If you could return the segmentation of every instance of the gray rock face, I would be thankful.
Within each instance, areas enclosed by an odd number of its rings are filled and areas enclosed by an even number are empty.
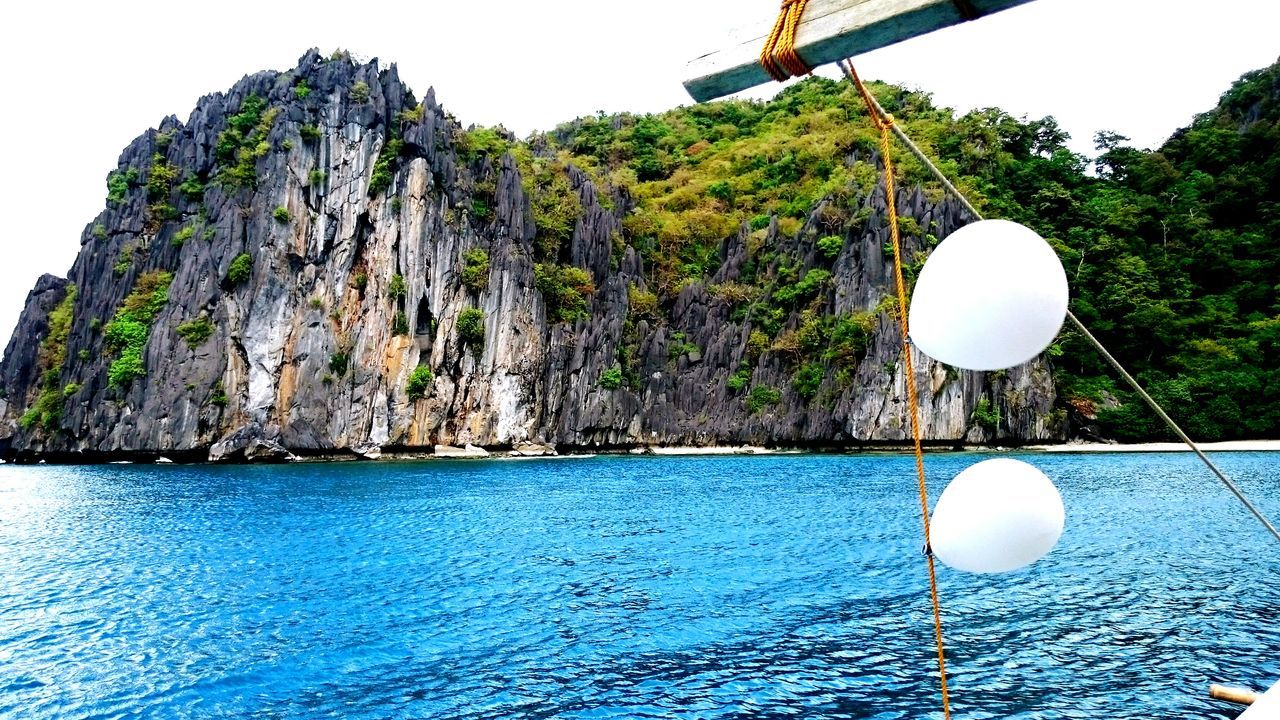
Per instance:
[[[382,458],[382,447],[372,442],[364,442],[350,449],[355,454],[360,457],[370,460],[377,460]]]
[[[236,460],[242,460],[254,462],[281,462],[299,459],[279,442],[279,429],[274,427],[265,429],[255,423],[240,428],[210,447],[208,458],[210,462],[220,462]]]
[[[129,187],[87,226],[67,280],[44,276],[33,290],[0,366],[0,453],[9,459],[59,454],[94,460],[131,452],[203,452],[212,460],[285,458],[292,452],[425,449],[437,445],[603,447],[659,445],[846,445],[904,441],[910,437],[898,329],[891,312],[879,312],[864,355],[843,379],[829,371],[810,401],[791,389],[795,365],[783,352],[748,353],[752,324],[712,287],[738,280],[748,262],[748,230],[725,240],[715,275],[684,288],[661,319],[628,322],[631,286],[648,287],[640,255],[628,247],[615,265],[610,258],[630,201],[600,203],[614,189],[595,187],[585,173],[569,173],[584,208],[565,255],[595,280],[589,317],[570,323],[554,323],[534,282],[534,222],[518,169],[510,156],[491,158],[460,152],[462,130],[428,90],[420,108],[392,67],[326,59],[311,50],[291,72],[248,75],[227,92],[203,97],[185,124],[170,116],[126,147],[115,172]],[[1044,360],[999,373],[956,372],[915,354],[925,437],[944,443],[1041,441],[1060,438],[1066,428],[1052,411],[1055,392]],[[859,201],[871,214],[869,221],[839,229],[846,239],[818,307],[823,314],[875,311],[892,288],[882,187]],[[144,272],[172,272],[172,282],[140,354],[144,374],[116,388],[107,371],[120,355],[102,332]],[[16,422],[40,394],[39,345],[69,282],[79,289],[59,382],[78,386],[66,398],[59,427],[22,429]],[[897,205],[941,238],[964,223],[959,206],[903,189]],[[821,206],[794,238],[769,229],[763,247],[802,259],[804,269],[820,264],[814,244],[822,223]],[[745,361],[753,386],[776,388],[780,398],[755,410],[726,383]],[[462,254],[477,247],[490,257],[488,287],[477,294],[461,283]],[[468,306],[484,311],[484,347],[462,344],[455,325]],[[427,397],[410,401],[405,385],[420,364],[434,370]],[[599,380],[621,357],[634,367],[634,381],[609,390]],[[475,218],[473,200],[479,183],[492,186],[492,217]],[[238,283],[227,274],[242,253],[250,258],[249,279]],[[265,99],[267,110],[256,121],[242,117],[250,96]],[[981,426],[971,418],[982,400],[999,419]],[[186,324],[205,318],[212,328],[207,338],[192,337]],[[220,182],[230,167],[247,168],[247,183]],[[404,145],[390,163],[379,154],[397,136]],[[798,310],[783,319],[784,331],[802,324]],[[918,238],[907,238],[907,253],[923,249]]]

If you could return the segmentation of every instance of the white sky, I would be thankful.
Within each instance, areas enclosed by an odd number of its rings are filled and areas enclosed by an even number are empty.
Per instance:
[[[93,3],[17,2],[8,6],[0,33],[0,63],[10,70],[1,90],[0,129],[6,161],[0,175],[0,216],[4,217],[3,260],[0,264],[0,348],[7,342],[28,291],[41,273],[65,274],[78,250],[79,233],[104,205],[106,176],[129,141],[170,113],[185,121],[200,95],[227,89],[243,75],[263,69],[289,69],[309,47],[350,49],[359,56],[398,63],[402,79],[421,96],[434,84],[439,101],[465,124],[502,124],[522,135],[597,111],[657,111],[690,102],[681,85],[685,61],[723,45],[730,30],[768,26],[777,10],[778,0],[649,0],[624,4],[602,0],[380,2],[367,5],[327,0],[301,2],[225,0],[188,12],[186,3],[120,0]],[[1038,0],[1030,4],[857,58],[863,77],[892,81],[932,92],[937,102],[960,110],[996,105],[1015,115],[1056,116],[1081,152],[1089,152],[1094,131],[1107,128],[1132,137],[1136,146],[1153,147],[1205,109],[1243,72],[1268,65],[1280,57],[1280,4],[1269,0]],[[752,95],[765,98],[777,90],[766,86]]]

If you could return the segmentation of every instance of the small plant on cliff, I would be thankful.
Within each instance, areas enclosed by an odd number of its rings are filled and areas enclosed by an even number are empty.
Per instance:
[[[463,310],[458,317],[457,328],[459,337],[463,342],[482,346],[485,338],[484,313],[480,308],[470,307]]]
[[[128,184],[123,173],[114,172],[109,174],[107,182],[108,190],[107,201],[113,203],[118,203],[124,200],[129,188]]]
[[[820,238],[817,242],[817,248],[820,254],[829,260],[836,258],[844,247],[844,239],[839,236],[832,235]]]
[[[397,311],[393,320],[393,326],[392,330],[394,335],[407,335],[409,331],[409,324],[407,314],[402,311]]]
[[[804,301],[810,299],[824,286],[831,275],[829,271],[818,268],[813,268],[808,271],[803,278],[794,284],[781,287],[774,293],[773,299],[780,303],[790,303],[794,301]]]
[[[173,181],[177,178],[178,170],[168,164],[167,159],[159,153],[154,153],[146,186],[148,199],[153,201],[163,200],[169,196]]]
[[[299,100],[304,100],[311,94],[311,90],[305,78],[301,78],[298,82],[294,89],[295,98]]]
[[[205,185],[196,175],[188,175],[179,185],[178,189],[185,199],[191,202],[197,202],[202,199],[205,191]]]
[[[621,387],[623,380],[622,372],[620,368],[615,366],[605,370],[601,374],[599,378],[599,384],[603,389],[610,390],[615,390]]]
[[[207,316],[201,315],[199,318],[177,325],[176,332],[188,345],[192,349],[199,347],[213,334],[215,327]]]
[[[398,136],[393,129],[380,151],[374,165],[370,180],[368,192],[370,196],[375,196],[390,187],[399,163],[399,157],[405,148],[404,142]]]
[[[278,222],[283,223],[288,223],[291,218],[290,214],[287,208],[283,206],[277,206],[272,214],[273,218]]]
[[[792,386],[796,393],[805,400],[809,400],[816,396],[825,376],[825,366],[818,363],[809,363],[804,365],[793,375]]]
[[[781,401],[781,392],[773,387],[762,385],[755,385],[751,390],[746,401],[747,407],[752,414],[758,412],[767,406],[775,405]]]
[[[628,287],[628,299],[629,303],[628,318],[632,321],[646,320],[654,324],[660,317],[660,313],[657,294],[641,289],[634,284]]]
[[[228,397],[224,389],[223,383],[220,379],[215,384],[208,399],[208,404],[218,407],[225,407],[228,403]]]
[[[158,231],[165,222],[175,220],[181,217],[181,213],[173,206],[164,201],[160,201],[148,205],[144,228],[147,232],[154,233]]]
[[[342,377],[346,375],[349,365],[350,358],[348,354],[343,352],[338,352],[331,355],[328,366],[331,372],[337,377]]]
[[[370,87],[365,81],[357,81],[350,87],[350,95],[352,100],[357,103],[364,103],[368,101],[370,94]]]
[[[559,266],[539,263],[535,265],[535,284],[545,301],[552,320],[559,322],[572,322],[587,316],[588,304],[587,299],[595,290],[591,277],[585,270],[572,266]]]
[[[723,283],[708,285],[707,290],[713,297],[735,307],[755,300],[759,292],[757,288],[748,284],[730,281]]]
[[[178,230],[170,240],[170,244],[175,247],[180,247],[195,234],[196,229],[194,225],[188,225]]]
[[[488,253],[484,249],[474,248],[463,253],[462,283],[474,292],[480,292],[488,287],[490,261]]]
[[[396,120],[401,123],[421,123],[424,117],[424,107],[421,102],[412,108],[407,108],[402,110],[396,114]]]
[[[323,170],[313,169],[309,175],[309,184],[313,187],[320,187],[324,185],[327,176]]]
[[[998,409],[994,407],[988,398],[985,396],[979,399],[971,415],[972,420],[979,426],[988,430],[995,430],[999,424],[1000,418]]]
[[[139,184],[139,170],[131,167],[122,172],[113,172],[108,175],[108,192],[107,201],[114,203],[123,202],[129,189]]]
[[[108,378],[110,386],[118,389],[126,387],[136,378],[145,375],[145,369],[143,363],[140,349],[136,351],[129,347],[122,351],[121,356],[112,362],[108,369]]]
[[[238,285],[244,283],[250,278],[252,270],[252,257],[247,253],[241,253],[234,258],[229,266],[226,278],[232,285]]]
[[[299,127],[299,135],[304,141],[311,142],[317,141],[321,135],[319,128],[315,125],[311,124],[304,124]]]
[[[399,274],[394,274],[391,278],[388,285],[388,295],[393,299],[400,299],[406,296],[407,292],[407,288],[405,280],[403,276]]]
[[[456,151],[460,159],[469,163],[481,157],[488,157],[495,160],[508,150],[511,143],[505,139],[499,129],[483,127],[475,127],[466,131],[455,133],[454,138]]]
[[[113,272],[117,275],[122,275],[129,271],[133,264],[135,249],[135,245],[131,243],[122,246],[117,261],[113,267]]]
[[[856,367],[866,350],[876,327],[877,315],[863,311],[836,317],[832,324],[829,336],[826,341],[828,346],[822,358],[830,363],[847,368]]]
[[[426,397],[429,391],[433,378],[433,374],[430,368],[426,366],[419,366],[412,371],[406,387],[408,398],[412,401],[420,400]]]
[[[668,349],[669,359],[675,360],[682,356],[699,351],[700,349],[697,344],[687,341],[686,336],[682,331],[671,334]]]

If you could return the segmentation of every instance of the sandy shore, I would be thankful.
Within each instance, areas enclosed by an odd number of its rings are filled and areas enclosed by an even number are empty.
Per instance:
[[[674,455],[751,455],[774,454],[793,454],[802,452],[798,450],[783,450],[766,448],[758,446],[718,446],[696,447],[680,446],[660,447],[656,446],[630,451],[634,454]]]
[[[1027,446],[1027,450],[1057,453],[1138,452],[1191,452],[1184,443],[1147,443],[1125,444],[1087,443],[1034,446]],[[1250,440],[1246,441],[1232,441],[1197,444],[1204,452],[1243,452],[1280,451],[1280,440]]]

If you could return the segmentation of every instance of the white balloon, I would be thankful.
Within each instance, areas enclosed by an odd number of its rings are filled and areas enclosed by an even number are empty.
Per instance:
[[[968,225],[952,233],[931,253],[917,280],[909,310],[910,337],[922,352],[945,363],[970,370],[994,370],[1012,367],[1027,362],[1045,350],[1062,327],[1068,304],[1068,288],[1065,272],[1054,250],[1030,228],[1006,220],[985,220]]]
[[[931,547],[935,555],[948,566],[958,570],[981,573],[1007,572],[1033,563],[1052,549],[1062,534],[1065,520],[1064,507],[1058,490],[1042,472],[1027,463],[1011,459],[992,459],[975,464],[957,475],[943,492],[933,511],[931,527]]]

